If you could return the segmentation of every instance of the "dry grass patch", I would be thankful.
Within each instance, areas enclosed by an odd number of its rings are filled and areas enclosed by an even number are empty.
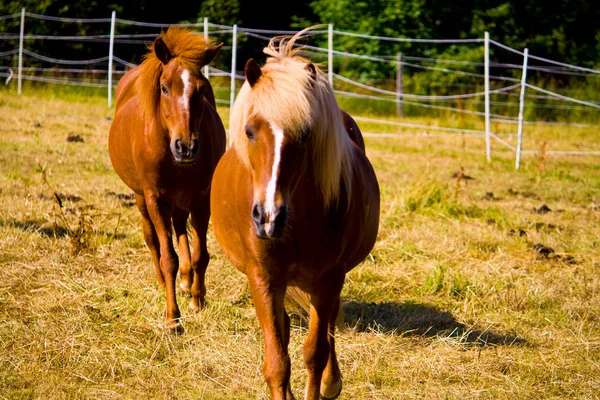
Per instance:
[[[367,138],[367,153],[376,168],[382,191],[382,214],[378,243],[364,263],[348,275],[343,294],[346,327],[336,334],[346,399],[433,399],[598,398],[600,389],[600,169],[597,157],[524,156],[521,172],[514,172],[513,154],[494,145],[494,163],[486,164],[483,141],[476,138],[432,137],[395,139]],[[111,113],[100,98],[18,97],[4,90],[0,95],[0,396],[7,399],[52,398],[136,399],[140,398],[265,399],[269,396],[259,368],[263,356],[262,337],[244,276],[227,262],[209,231],[208,308],[192,314],[186,296],[178,296],[186,332],[181,336],[170,336],[163,327],[165,296],[157,287],[149,253],[144,244],[139,216],[128,190],[112,170],[106,146]],[[526,127],[528,147],[536,149],[543,138],[550,148],[568,148],[596,142],[578,130]],[[306,324],[295,316],[290,347],[293,391],[300,396],[305,381],[301,346],[306,335]],[[227,124],[227,109],[219,110]],[[544,203],[550,211],[538,213]],[[66,139],[78,135],[84,141]]]

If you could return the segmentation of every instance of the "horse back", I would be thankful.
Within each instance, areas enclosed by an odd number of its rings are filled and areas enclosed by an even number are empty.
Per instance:
[[[116,106],[117,110],[130,99],[136,95],[135,88],[135,82],[139,73],[139,66],[130,70],[120,79],[116,89]]]
[[[366,153],[364,140],[361,132],[358,126],[355,121],[348,113],[343,110],[341,110],[343,117],[344,125],[348,134],[350,138],[362,151]]]

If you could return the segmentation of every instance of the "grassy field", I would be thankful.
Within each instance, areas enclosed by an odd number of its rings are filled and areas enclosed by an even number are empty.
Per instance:
[[[492,164],[485,161],[484,143],[479,137],[436,137],[366,138],[367,152],[375,168],[383,192],[379,239],[368,259],[348,275],[343,294],[346,327],[337,334],[338,355],[344,379],[343,399],[600,399],[600,159],[596,156],[550,156],[545,150],[599,149],[598,132],[554,127],[526,127],[525,147],[540,153],[524,155],[521,171],[514,171],[514,154],[494,143]],[[210,229],[207,308],[194,314],[188,306],[189,298],[179,295],[185,333],[175,337],[164,330],[165,297],[157,288],[151,257],[144,243],[139,215],[128,190],[112,169],[106,147],[111,114],[102,97],[39,91],[20,97],[4,89],[0,93],[0,399],[268,399],[268,391],[259,368],[263,354],[262,336],[244,276],[223,257]],[[293,390],[300,399],[305,379],[301,352],[307,324],[295,317],[290,346]],[[359,123],[363,131],[416,133],[383,127]],[[466,122],[413,119],[409,122],[459,126]],[[499,132],[510,132],[514,127],[494,126]],[[226,124],[229,110],[219,109]],[[59,208],[54,193],[60,197],[63,208]]]

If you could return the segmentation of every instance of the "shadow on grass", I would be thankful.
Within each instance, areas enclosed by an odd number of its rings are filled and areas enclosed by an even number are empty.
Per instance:
[[[111,196],[121,201],[121,205],[125,207],[132,207],[136,205],[136,203],[134,199],[134,194],[132,193],[119,193],[112,191],[107,190],[105,193],[107,196]]]
[[[403,336],[441,337],[454,339],[463,344],[482,346],[495,345],[526,345],[527,341],[512,332],[497,332],[487,329],[481,330],[476,327],[469,327],[457,321],[451,313],[439,309],[430,305],[410,302],[402,303],[391,302],[377,303],[367,303],[350,301],[343,304],[343,308],[345,316],[345,325],[361,332],[375,331]]]
[[[28,219],[24,221],[12,220],[8,221],[0,220],[0,226],[4,227],[15,228],[20,229],[27,232],[38,232],[42,237],[57,238],[63,238],[68,236],[69,232],[67,228],[63,226],[59,225],[49,225],[39,220]]]
[[[12,220],[6,220],[0,219],[0,227],[16,228],[28,232],[38,232],[42,237],[49,238],[66,238],[69,234],[69,230],[64,226],[56,224],[49,224],[45,221],[40,220],[30,219],[24,221]],[[110,237],[113,239],[122,239],[126,238],[126,234],[119,233],[113,234],[112,232],[98,231],[94,231],[94,234],[98,236],[103,236]]]

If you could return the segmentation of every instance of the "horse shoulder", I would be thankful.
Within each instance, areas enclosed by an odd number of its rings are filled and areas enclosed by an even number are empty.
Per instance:
[[[247,233],[252,231],[249,215],[252,200],[249,194],[250,176],[238,157],[234,148],[230,147],[221,158],[213,175],[210,194],[211,214],[214,232],[222,250],[239,270],[244,272],[252,253]]]
[[[211,118],[204,119],[205,123],[209,125],[206,129],[211,132],[210,143],[215,157],[215,167],[216,164],[225,152],[226,144],[226,132],[221,118],[214,104],[207,97],[204,100],[205,113],[207,111]]]

